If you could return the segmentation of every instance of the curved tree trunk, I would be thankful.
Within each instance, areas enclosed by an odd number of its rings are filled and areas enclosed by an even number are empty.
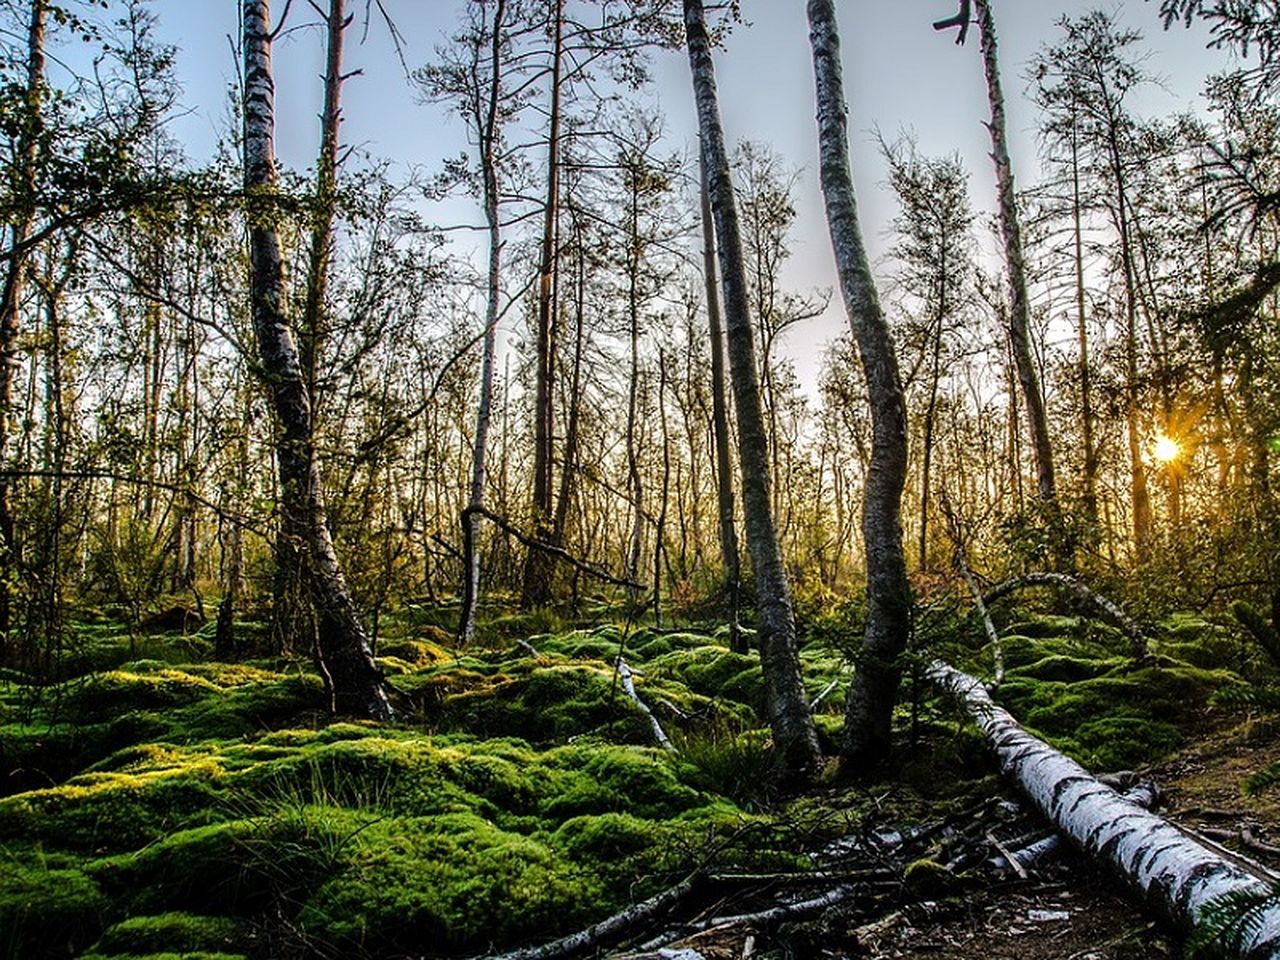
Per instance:
[[[925,673],[929,680],[955,698],[987,737],[1003,773],[1015,781],[1041,813],[1076,845],[1121,878],[1149,908],[1180,929],[1191,930],[1218,901],[1227,896],[1268,895],[1271,886],[1198,843],[1169,822],[1149,812],[1097,780],[1081,766],[1023,730],[1007,711],[995,704],[977,679],[935,660]],[[1238,956],[1252,960],[1280,957],[1280,902],[1260,911],[1255,928],[1243,934]]]
[[[864,493],[863,533],[867,560],[868,608],[864,640],[847,700],[843,755],[849,764],[872,765],[885,758],[890,747],[891,717],[901,672],[898,660],[906,648],[910,632],[910,592],[906,572],[900,513],[907,468],[907,434],[904,396],[892,337],[882,310],[861,234],[850,165],[839,37],[833,0],[809,0],[808,13],[815,74],[820,152],[820,171],[828,221],[845,304],[866,377],[873,421],[873,444]]]
[[[286,312],[286,288],[280,242],[273,222],[277,212],[271,202],[277,187],[274,141],[274,84],[272,66],[269,0],[244,0],[244,178],[246,194],[255,205],[250,209],[250,295],[252,319],[264,378],[279,427],[277,438],[281,507],[289,526],[301,536],[300,552],[318,620],[318,653],[322,672],[329,678],[334,707],[380,719],[391,719],[393,711],[347,585],[330,534],[313,441],[310,399]]]
[[[744,642],[739,623],[739,603],[741,576],[740,554],[735,523],[735,501],[730,450],[725,372],[723,321],[717,283],[715,230],[704,157],[700,157],[701,186],[700,193],[703,240],[703,255],[711,354],[713,432],[714,436],[719,529],[722,560],[725,567],[725,587],[729,604],[730,648],[736,652],[745,653],[749,646]]]
[[[991,117],[988,127],[991,135],[999,201],[999,218],[1010,290],[1009,336],[1022,395],[1028,412],[1028,427],[1035,456],[1039,495],[1047,504],[1056,505],[1056,482],[1045,402],[1030,345],[1030,308],[1021,230],[1017,208],[1013,171],[1007,145],[1004,103],[999,72],[997,42],[990,0],[975,0]]]
[[[707,186],[710,194],[718,245],[732,387],[734,391],[746,529],[757,594],[758,636],[766,689],[766,708],[783,778],[804,782],[817,774],[821,756],[800,673],[794,615],[788,579],[777,537],[771,508],[768,449],[761,404],[742,244],[728,157],[719,110],[711,48],[701,0],[684,0],[684,17]]]

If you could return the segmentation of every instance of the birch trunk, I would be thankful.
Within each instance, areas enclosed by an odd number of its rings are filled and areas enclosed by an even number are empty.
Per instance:
[[[564,0],[555,0],[551,12],[554,43],[552,56],[547,195],[542,236],[536,335],[537,360],[535,374],[533,517],[534,538],[545,542],[551,540],[553,477],[555,343],[555,318],[554,289],[558,264],[556,237],[559,207],[561,106],[563,55]],[[554,560],[543,551],[531,549],[527,555],[522,588],[522,607],[542,606],[550,602]]]
[[[10,257],[0,296],[0,466],[8,466],[10,425],[14,402],[14,380],[22,365],[19,347],[20,311],[29,259],[25,250],[35,219],[35,202],[40,141],[43,135],[43,106],[45,83],[45,38],[48,9],[47,0],[32,0],[28,29],[27,80],[22,131],[18,139],[18,170],[22,191],[16,214],[10,225]],[[0,476],[0,665],[8,661],[8,636],[12,623],[11,579],[19,551],[9,477]]]
[[[300,554],[319,622],[317,651],[322,672],[329,678],[334,708],[362,713],[376,719],[391,719],[393,712],[349,591],[329,531],[313,439],[310,401],[295,342],[287,321],[284,269],[272,202],[277,185],[274,145],[274,84],[272,66],[269,0],[244,0],[244,182],[249,201],[251,313],[262,369],[278,424],[277,453],[280,475],[282,510],[302,539]]]
[[[988,739],[1003,773],[1015,781],[1041,813],[1076,845],[1120,877],[1148,907],[1177,927],[1187,931],[1205,918],[1206,910],[1227,895],[1269,894],[1271,886],[1187,836],[1174,825],[1142,808],[1094,778],[1081,766],[1023,730],[1009,713],[994,703],[978,680],[936,660],[925,673],[929,680],[955,698]],[[1262,914],[1255,929],[1245,934],[1237,956],[1251,960],[1280,957],[1280,905],[1273,905]]]
[[[999,218],[1010,290],[1009,336],[1019,383],[1028,414],[1028,427],[1034,451],[1039,495],[1047,504],[1056,504],[1056,483],[1045,403],[1030,345],[1030,310],[1025,263],[1012,167],[1007,145],[1004,103],[999,72],[997,40],[990,0],[975,0],[991,117],[989,125],[997,183]]]
[[[472,119],[478,130],[484,208],[488,235],[487,299],[481,369],[480,395],[477,408],[468,509],[461,521],[463,541],[463,587],[458,630],[459,645],[465,649],[474,639],[480,580],[480,559],[476,541],[485,501],[488,449],[495,375],[496,331],[501,295],[501,229],[495,149],[498,105],[501,87],[501,53],[506,5],[505,0],[498,0],[495,8],[490,56],[492,60],[487,95],[482,101],[477,90]]]
[[[766,707],[783,779],[807,782],[817,773],[821,755],[801,678],[791,593],[772,517],[767,440],[763,420],[740,230],[718,102],[710,42],[701,0],[684,0],[684,17],[706,181],[711,200],[718,245],[732,387],[734,392],[746,530],[757,595],[758,636],[766,689]]]
[[[713,431],[715,447],[718,514],[721,552],[725,570],[725,586],[729,603],[730,648],[736,652],[745,653],[748,645],[743,642],[738,618],[741,575],[740,555],[735,520],[735,502],[731,462],[725,375],[723,321],[717,282],[714,222],[705,168],[705,155],[700,158],[701,174],[700,200],[703,235],[703,255],[711,354]]]
[[[863,644],[848,695],[842,752],[847,763],[870,766],[880,761],[889,753],[892,714],[901,672],[899,658],[906,648],[910,631],[910,593],[906,572],[900,513],[907,468],[907,434],[904,395],[893,340],[882,310],[861,233],[851,171],[838,28],[833,0],[809,0],[808,9],[816,88],[821,176],[827,217],[845,305],[866,378],[872,416],[873,440],[864,493],[863,532],[867,564],[868,611]]]

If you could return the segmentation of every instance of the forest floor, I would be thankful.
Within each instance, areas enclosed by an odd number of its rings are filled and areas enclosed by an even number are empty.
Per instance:
[[[228,665],[208,661],[207,626],[184,632],[160,616],[149,630],[128,630],[110,615],[83,614],[56,679],[8,671],[0,675],[0,957],[166,958],[463,957],[564,935],[694,875],[693,894],[594,955],[658,958],[960,957],[1100,960],[1177,956],[1181,947],[1078,856],[1066,850],[1018,876],[1001,854],[1047,831],[995,775],[979,736],[927,691],[913,691],[901,714],[902,745],[890,773],[866,784],[827,782],[801,797],[777,797],[768,786],[769,743],[760,718],[762,676],[755,658],[729,652],[723,628],[657,629],[614,621],[607,610],[571,625],[544,614],[494,616],[476,650],[452,650],[441,611],[411,607],[383,625],[379,654],[403,718],[392,726],[333,721],[318,710],[320,684],[302,659],[258,658]],[[1273,688],[1277,672],[1231,626],[1179,615],[1153,626],[1154,663],[1132,663],[1123,637],[1093,619],[1007,610],[1001,624],[1008,675],[999,698],[1020,720],[1096,772],[1134,771],[1157,782],[1175,821],[1264,864],[1280,865],[1280,789],[1267,787],[1280,762],[1278,727],[1239,692]],[[805,617],[803,659],[811,698],[843,676],[859,627],[847,610],[822,610]],[[945,617],[924,626],[936,652],[974,671],[986,662],[973,623]],[[677,745],[675,753],[656,749],[649,717],[624,694],[615,665],[620,653],[636,674],[636,689]],[[824,748],[833,753],[843,708],[839,683],[815,712]],[[821,908],[762,920],[762,910],[828,896],[839,884],[846,894]]]

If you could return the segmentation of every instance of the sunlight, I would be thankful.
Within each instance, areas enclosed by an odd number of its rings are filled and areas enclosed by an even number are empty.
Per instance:
[[[1162,434],[1156,437],[1153,449],[1154,456],[1157,461],[1164,464],[1172,463],[1181,455],[1182,449],[1180,444],[1176,440],[1166,435]]]

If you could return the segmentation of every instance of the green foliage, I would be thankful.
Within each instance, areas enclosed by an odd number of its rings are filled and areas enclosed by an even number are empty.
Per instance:
[[[1273,888],[1266,891],[1245,891],[1229,894],[1211,903],[1197,920],[1196,928],[1185,947],[1185,960],[1228,960],[1243,955],[1245,944],[1262,929],[1267,913],[1280,905],[1280,890]]]

